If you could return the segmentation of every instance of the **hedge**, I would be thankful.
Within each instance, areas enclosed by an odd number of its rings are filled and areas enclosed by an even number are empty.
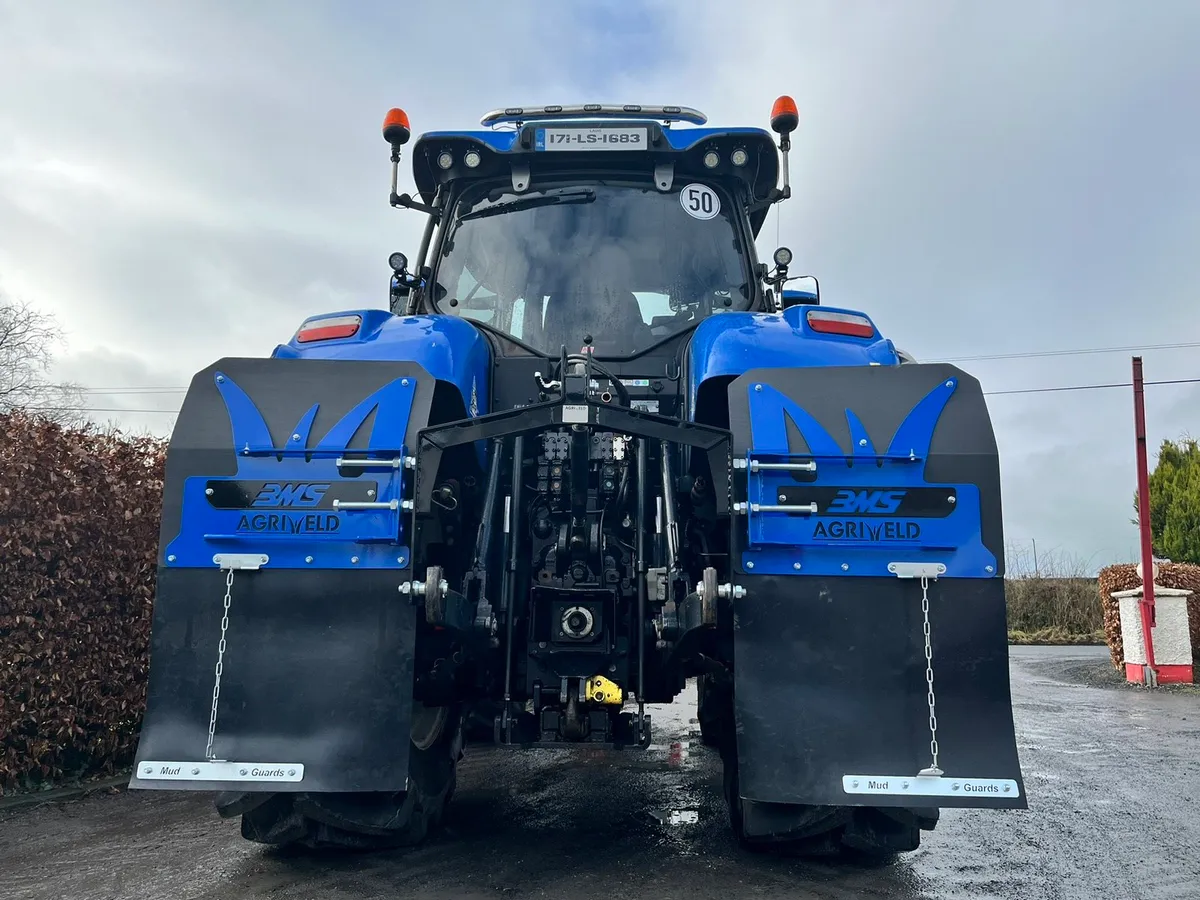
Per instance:
[[[131,438],[93,428],[67,429],[46,421],[12,413],[0,415],[0,794],[92,774],[110,774],[131,764],[144,701],[165,444],[149,438]]]
[[[1039,636],[1047,640],[1056,635],[1064,642],[1087,640],[1099,643],[1103,627],[1102,609],[1096,601],[1097,580],[1080,577],[1044,577],[1030,575],[1006,580],[1007,621],[1010,635]]]
[[[1125,663],[1119,613],[1119,603],[1111,597],[1111,593],[1138,588],[1142,582],[1138,576],[1135,564],[1119,564],[1103,568],[1099,574],[1098,584],[1103,615],[1104,629],[1114,668],[1123,671]],[[1159,576],[1155,583],[1162,587],[1194,591],[1188,600],[1190,635],[1194,660],[1200,660],[1200,565],[1181,563],[1159,563]]]

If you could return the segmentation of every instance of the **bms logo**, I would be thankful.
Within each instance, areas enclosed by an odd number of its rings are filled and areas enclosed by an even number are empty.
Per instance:
[[[288,482],[286,483],[266,483],[261,489],[250,505],[254,507],[280,507],[309,508],[317,506],[331,485],[327,483],[318,483]]]
[[[908,491],[902,490],[859,490],[841,489],[825,511],[834,514],[877,514],[888,515],[895,514]]]

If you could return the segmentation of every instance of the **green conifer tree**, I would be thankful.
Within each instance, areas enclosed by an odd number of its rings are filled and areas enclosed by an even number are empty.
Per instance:
[[[1156,464],[1149,476],[1150,511],[1152,542],[1155,555],[1167,558],[1175,562],[1200,563],[1200,446],[1194,438],[1177,441],[1163,440]],[[1138,502],[1135,490],[1134,509],[1138,515]]]

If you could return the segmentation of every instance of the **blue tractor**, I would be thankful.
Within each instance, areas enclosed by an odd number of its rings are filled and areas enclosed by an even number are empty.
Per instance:
[[[979,382],[951,365],[918,363],[896,349],[864,312],[821,305],[818,294],[788,289],[791,252],[780,247],[770,265],[759,261],[754,241],[771,206],[790,196],[787,157],[798,116],[791,98],[780,97],[767,129],[706,127],[706,116],[686,106],[591,105],[501,109],[483,117],[481,130],[425,133],[411,147],[415,194],[397,193],[398,165],[411,136],[406,114],[390,110],[383,128],[392,156],[391,204],[427,217],[416,258],[392,254],[389,309],[348,309],[310,318],[268,358],[224,358],[194,376],[168,449],[146,715],[131,787],[215,792],[220,815],[240,818],[243,836],[263,844],[367,848],[415,845],[439,823],[454,790],[456,765],[475,743],[510,748],[646,748],[653,731],[646,705],[670,703],[696,681],[703,738],[721,754],[731,826],[743,844],[892,853],[914,849],[945,807],[1025,808],[1009,692],[998,453]]]

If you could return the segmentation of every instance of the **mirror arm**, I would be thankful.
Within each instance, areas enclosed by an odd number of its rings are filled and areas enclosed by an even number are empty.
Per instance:
[[[767,208],[775,204],[791,197],[791,189],[790,184],[781,189],[777,187],[771,188],[769,192],[761,199],[752,203],[745,208],[748,215],[760,210]]]
[[[394,207],[402,207],[416,210],[427,214],[436,220],[440,217],[441,212],[433,206],[425,204],[415,200],[407,193],[397,195],[393,193],[390,198],[389,203]]]

